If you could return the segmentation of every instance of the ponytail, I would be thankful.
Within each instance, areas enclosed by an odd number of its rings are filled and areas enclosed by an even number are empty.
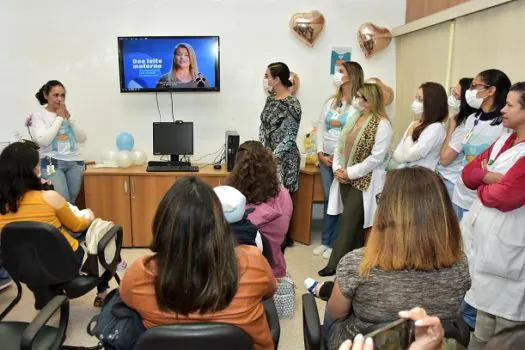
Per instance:
[[[44,105],[48,103],[48,102],[45,96],[50,92],[52,88],[56,86],[60,86],[65,89],[64,85],[59,81],[57,80],[50,80],[39,89],[35,96],[38,101],[40,105]]]

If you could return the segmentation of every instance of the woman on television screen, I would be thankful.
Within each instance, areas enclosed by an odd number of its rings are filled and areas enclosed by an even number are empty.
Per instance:
[[[191,45],[184,43],[179,43],[174,49],[173,63],[171,70],[167,73],[161,76],[157,84],[157,88],[205,88],[210,87],[209,81],[203,74],[199,72],[195,52]]]

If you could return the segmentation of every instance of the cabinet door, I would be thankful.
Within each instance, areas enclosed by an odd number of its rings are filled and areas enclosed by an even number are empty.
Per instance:
[[[199,178],[204,182],[211,186],[211,187],[215,187],[220,185],[224,185],[225,183],[225,177],[215,176],[200,176]]]
[[[130,195],[129,176],[105,175],[90,175],[84,177],[84,182],[86,206],[94,212],[95,216],[105,220],[113,221],[116,224],[122,225],[123,229],[123,247],[130,247],[133,245],[132,238],[132,230],[130,214]]]
[[[175,182],[176,177],[164,176],[130,176],[131,186],[131,207],[133,231],[133,247],[149,247],[152,237],[152,222],[159,203],[166,193]]]

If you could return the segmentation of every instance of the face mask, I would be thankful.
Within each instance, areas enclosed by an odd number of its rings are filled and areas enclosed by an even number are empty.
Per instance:
[[[417,100],[414,100],[411,107],[412,107],[412,111],[417,115],[419,115],[423,114],[424,108],[423,103]]]
[[[335,86],[339,88],[343,83],[343,74],[339,72],[336,72],[333,76]]]
[[[472,90],[470,89],[466,91],[465,96],[466,101],[469,106],[475,109],[479,109],[485,99],[477,97],[477,93],[478,93],[477,89]]]
[[[448,104],[451,109],[458,111],[460,108],[460,104],[461,104],[460,100],[457,99],[454,95],[450,95],[448,98]]]
[[[269,93],[268,94],[272,93],[273,89],[273,87],[269,85],[269,83],[268,79],[264,78],[266,79],[263,79],[263,86],[265,93]]]
[[[365,107],[359,104],[358,99],[357,99],[354,97],[352,104],[352,106],[358,110],[358,111],[362,112],[365,108]]]

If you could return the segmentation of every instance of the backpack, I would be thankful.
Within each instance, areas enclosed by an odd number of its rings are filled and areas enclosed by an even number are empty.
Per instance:
[[[92,336],[96,336],[105,350],[133,350],[137,341],[146,329],[139,314],[124,303],[120,297],[118,288],[110,292],[105,299],[104,304],[99,315],[94,316],[92,320],[89,322],[87,332]]]
[[[86,234],[85,245],[85,250],[86,254],[84,260],[81,270],[80,271],[92,276],[101,277],[106,270],[98,260],[98,243],[107,232],[114,226],[113,222],[107,221],[100,219],[95,219],[91,224]],[[106,261],[112,261],[116,253],[116,237],[113,241],[109,242],[104,251]]]

